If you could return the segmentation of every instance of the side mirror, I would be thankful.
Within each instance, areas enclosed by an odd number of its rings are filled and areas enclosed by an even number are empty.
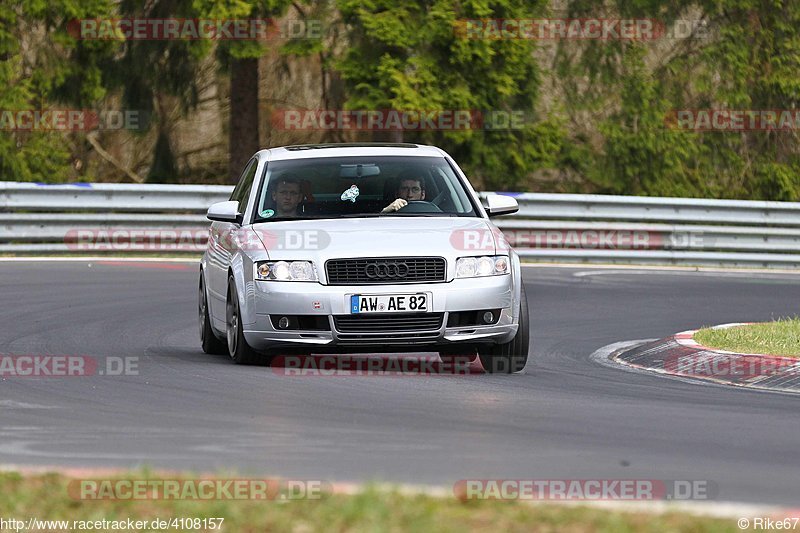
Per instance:
[[[517,202],[513,197],[503,195],[494,194],[486,196],[487,202],[486,211],[490,217],[514,213],[519,210],[519,206]]]
[[[212,204],[207,211],[207,217],[209,220],[223,222],[228,222],[241,224],[243,215],[238,210],[239,203],[236,201],[225,201]]]

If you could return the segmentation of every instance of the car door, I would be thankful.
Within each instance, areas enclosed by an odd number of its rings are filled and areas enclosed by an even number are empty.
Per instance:
[[[219,324],[223,324],[226,319],[225,312],[225,304],[227,295],[228,271],[232,256],[236,252],[235,241],[231,235],[241,226],[235,223],[214,221],[211,226],[209,237],[207,270],[209,290],[209,308],[212,318]],[[254,157],[247,164],[229,200],[239,202],[238,212],[244,213],[247,207],[253,183],[257,172],[258,160]]]

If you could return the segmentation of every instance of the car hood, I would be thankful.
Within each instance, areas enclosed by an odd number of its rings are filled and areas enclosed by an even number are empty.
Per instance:
[[[356,257],[426,256],[440,256],[450,260],[467,255],[493,255],[507,250],[507,244],[500,231],[486,219],[450,217],[398,217],[302,220],[262,223],[253,225],[252,229],[263,244],[271,260],[315,260],[319,266],[329,259]]]

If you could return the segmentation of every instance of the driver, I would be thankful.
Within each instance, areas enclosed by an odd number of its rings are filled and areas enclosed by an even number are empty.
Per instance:
[[[396,193],[397,199],[384,208],[380,213],[388,213],[398,211],[407,205],[409,201],[420,201],[425,199],[425,190],[424,179],[416,175],[405,175],[400,181]]]

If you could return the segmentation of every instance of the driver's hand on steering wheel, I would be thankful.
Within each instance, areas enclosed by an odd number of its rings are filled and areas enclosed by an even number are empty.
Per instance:
[[[394,212],[399,210],[406,206],[408,203],[407,201],[401,198],[398,198],[391,203],[382,210],[381,213],[385,213]]]

